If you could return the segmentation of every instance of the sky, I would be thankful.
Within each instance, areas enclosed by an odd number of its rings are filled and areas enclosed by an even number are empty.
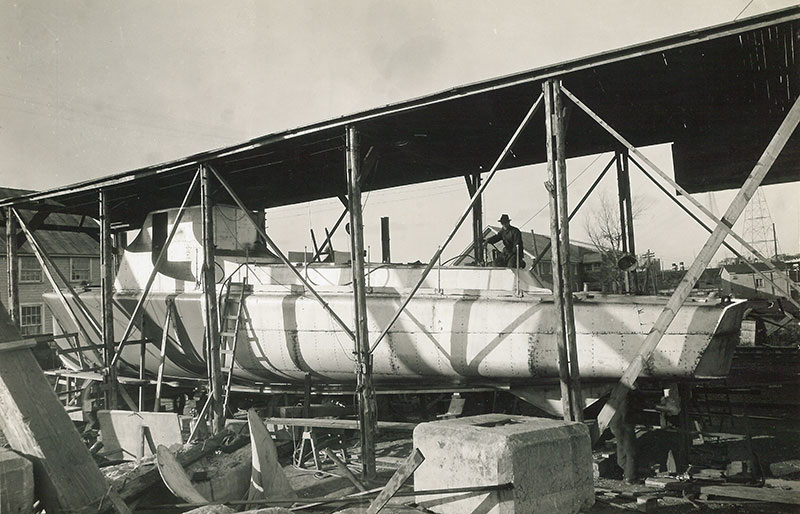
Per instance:
[[[0,187],[46,189],[149,165],[271,133],[475,82],[790,6],[795,2],[764,0],[583,1],[392,1],[192,1],[93,0],[56,2],[0,0]],[[390,216],[394,261],[427,261],[466,207],[468,198],[463,180],[449,180],[365,194],[365,244],[379,261],[381,216]],[[632,174],[632,188],[643,213],[636,221],[637,250],[653,250],[665,263],[692,261],[708,236],[640,175]],[[520,229],[548,233],[544,166],[533,166],[500,172],[485,194],[485,223],[492,223],[506,212]],[[336,221],[341,208],[337,199],[281,208],[268,212],[269,232],[285,251],[311,247],[310,228],[319,236]],[[800,253],[800,183],[762,187],[778,236],[780,252]],[[574,205],[611,156],[603,155],[569,160],[570,203]],[[600,195],[590,200],[571,224],[572,237],[583,240]],[[695,196],[721,216],[735,192],[728,191]],[[651,160],[671,174],[670,148],[666,145],[642,149]],[[444,255],[454,257],[469,243],[471,228],[466,223]],[[610,196],[616,187],[611,173],[600,187]],[[344,231],[333,240],[337,249],[347,249]]]

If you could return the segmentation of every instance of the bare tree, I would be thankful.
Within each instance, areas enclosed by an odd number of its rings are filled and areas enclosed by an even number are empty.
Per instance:
[[[615,199],[603,191],[599,196],[599,204],[586,219],[584,227],[592,244],[601,255],[602,259],[600,269],[592,273],[593,277],[601,284],[603,292],[618,293],[624,290],[625,273],[617,267],[617,263],[623,255],[623,236],[619,213],[619,207]],[[637,197],[632,200],[634,221],[647,209],[647,200],[643,197]]]

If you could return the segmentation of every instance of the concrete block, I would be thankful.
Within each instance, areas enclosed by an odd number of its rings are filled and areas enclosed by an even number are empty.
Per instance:
[[[504,491],[416,497],[416,502],[421,506],[442,514],[474,512],[500,514],[539,512],[558,513],[575,513],[594,504],[591,443],[588,428],[583,424],[550,419],[494,414],[489,414],[420,424],[414,431],[414,444],[426,458],[414,475],[415,491],[513,483],[514,489]]]
[[[0,447],[0,513],[7,514],[27,514],[33,511],[34,490],[33,473],[33,466],[30,461],[12,451]]]
[[[179,414],[163,412],[136,412],[117,410],[100,410],[97,414],[106,454],[109,459],[118,459],[131,460],[152,455],[148,445],[142,443],[142,427],[148,427],[155,446],[163,445],[169,448],[176,444],[183,444],[183,438]]]

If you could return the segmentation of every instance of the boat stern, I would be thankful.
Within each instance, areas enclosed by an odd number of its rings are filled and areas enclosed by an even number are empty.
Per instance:
[[[747,303],[746,301],[734,301],[725,307],[709,344],[701,354],[694,372],[694,377],[699,379],[716,378],[724,378],[730,372],[734,351],[739,342],[741,326]]]

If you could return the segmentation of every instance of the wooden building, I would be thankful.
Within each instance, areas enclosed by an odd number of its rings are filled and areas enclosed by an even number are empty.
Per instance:
[[[52,213],[42,221],[36,235],[43,248],[73,287],[79,290],[83,286],[99,284],[100,273],[99,262],[99,242],[89,234],[93,232],[99,233],[96,223],[90,219],[75,215]],[[19,310],[20,330],[22,335],[31,335],[52,332],[53,317],[42,300],[42,294],[53,291],[28,241],[24,241],[18,249]],[[4,221],[0,226],[0,266],[7,267],[6,234],[6,226]],[[3,272],[0,276],[0,300],[4,309],[8,310],[8,274]],[[15,197],[32,191],[7,188],[0,188],[0,198]],[[32,220],[35,216],[29,211],[22,211],[27,218]],[[68,231],[70,226],[75,231]],[[24,240],[18,237],[18,241]]]
[[[759,271],[765,274],[772,280],[774,284],[769,283],[745,263],[725,265],[720,270],[720,276],[723,294],[748,299],[784,296],[776,289],[776,285],[787,291],[791,291],[789,274],[784,263],[773,263],[778,271],[772,270],[762,263],[750,263]],[[793,291],[793,296],[797,296],[796,291]]]

